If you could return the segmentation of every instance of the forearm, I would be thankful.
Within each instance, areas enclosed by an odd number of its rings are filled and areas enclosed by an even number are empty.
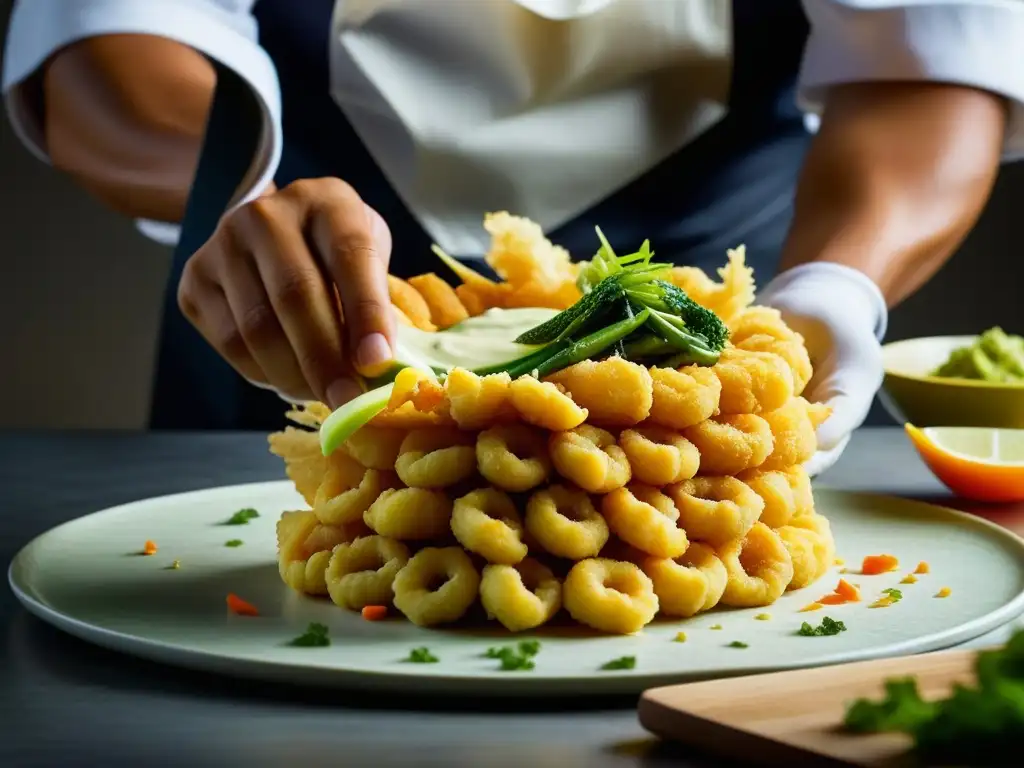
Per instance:
[[[48,150],[55,166],[108,206],[127,216],[172,222],[181,220],[193,176],[215,83],[215,71],[203,55],[182,44],[154,36],[125,34],[93,37],[71,45],[53,57],[44,71],[45,130]]]
[[[878,284],[891,307],[906,298],[927,281],[954,252],[975,223],[988,198],[998,170],[1007,110],[1003,99],[980,90],[928,83],[871,83],[835,87],[829,95],[820,130],[806,158],[797,191],[795,217],[783,254],[780,270],[816,260],[839,263],[863,271]]]

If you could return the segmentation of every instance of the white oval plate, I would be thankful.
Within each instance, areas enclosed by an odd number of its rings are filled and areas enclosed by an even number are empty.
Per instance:
[[[441,630],[419,629],[399,617],[372,623],[327,602],[295,594],[279,580],[275,558],[275,523],[281,510],[304,506],[288,482],[274,482],[218,488],[150,499],[105,510],[64,524],[36,538],[16,556],[8,575],[16,596],[33,614],[73,635],[114,650],[170,664],[231,675],[277,681],[395,691],[505,696],[639,692],[651,686],[702,678],[813,666],[935,650],[977,638],[1024,613],[1024,542],[1008,531],[969,515],[919,502],[816,489],[817,508],[831,520],[839,551],[854,572],[865,554],[892,553],[902,561],[898,572],[872,577],[850,574],[845,577],[861,585],[865,601],[801,614],[798,609],[836,586],[838,567],[810,588],[790,593],[766,609],[719,610],[685,621],[656,621],[637,636],[604,637],[570,626],[544,628],[526,636],[543,642],[533,672],[501,672],[496,661],[482,656],[487,647],[518,641],[496,626]],[[288,643],[312,621],[328,625],[332,642],[328,648],[296,648]],[[802,637],[795,633],[804,620],[817,625],[825,615],[844,621],[847,631],[832,637]],[[262,616],[253,619],[227,613],[226,594],[235,593],[259,607]],[[887,587],[899,587],[904,598],[891,607],[871,609],[867,606]],[[258,508],[261,516],[245,526],[221,525],[234,511],[247,507]],[[427,646],[440,663],[416,664],[403,661],[413,647]],[[634,670],[600,671],[603,663],[627,655],[637,658]],[[898,582],[922,559],[933,571],[910,586]],[[160,546],[155,556],[138,555],[147,539]],[[948,598],[934,597],[943,585],[952,589]],[[239,548],[224,547],[226,540],[243,539]],[[686,642],[672,642],[680,630],[686,631]],[[734,640],[747,644],[746,648],[729,647]],[[767,611],[771,620],[754,620]],[[167,568],[177,558],[179,570]]]

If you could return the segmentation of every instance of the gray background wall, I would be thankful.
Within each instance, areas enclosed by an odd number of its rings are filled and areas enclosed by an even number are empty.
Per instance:
[[[131,223],[107,212],[23,149],[5,120],[0,122],[0,428],[142,428],[146,419],[161,296],[168,263],[168,252],[137,234]],[[999,323],[1008,330],[1024,333],[1024,304],[1020,301],[1017,260],[1024,256],[1024,165],[1006,167],[981,223],[958,255],[926,289],[893,313],[890,339],[949,333],[971,333]],[[0,18],[5,24],[12,0],[0,0]]]

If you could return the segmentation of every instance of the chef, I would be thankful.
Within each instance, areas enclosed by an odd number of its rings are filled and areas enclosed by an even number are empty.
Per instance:
[[[269,428],[279,420],[280,402],[269,391],[341,405],[358,392],[353,373],[373,373],[391,360],[395,330],[384,276],[430,270],[429,242],[470,261],[486,251],[481,213],[503,209],[530,218],[580,259],[593,255],[595,224],[623,251],[649,238],[661,259],[713,269],[729,247],[745,243],[761,285],[760,302],[776,307],[806,339],[817,373],[806,394],[835,408],[821,432],[817,471],[834,461],[865,416],[881,379],[880,348],[889,308],[927,282],[968,233],[988,198],[1000,163],[1024,149],[1024,4],[1018,0],[771,0],[16,0],[7,39],[3,85],[9,117],[25,144],[109,207],[133,218],[148,236],[176,246],[153,407],[154,427]]]

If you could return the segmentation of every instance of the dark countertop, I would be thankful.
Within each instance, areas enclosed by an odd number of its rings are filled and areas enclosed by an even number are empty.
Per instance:
[[[99,649],[58,632],[27,614],[7,587],[0,591],[0,629],[7,642],[0,661],[0,766],[19,768],[39,766],[209,766],[284,767],[443,766],[447,768],[485,766],[591,768],[722,765],[722,761],[697,761],[692,751],[656,742],[637,724],[634,698],[499,704],[454,704],[332,691],[315,692],[244,682],[156,665]],[[107,507],[152,496],[222,485],[284,478],[279,460],[269,454],[262,434],[28,433],[0,433],[0,558],[5,564],[33,537],[58,524]],[[841,461],[820,480],[821,485],[950,501],[898,429],[874,428],[859,431]],[[1000,509],[985,516],[1024,532],[1024,506]]]

